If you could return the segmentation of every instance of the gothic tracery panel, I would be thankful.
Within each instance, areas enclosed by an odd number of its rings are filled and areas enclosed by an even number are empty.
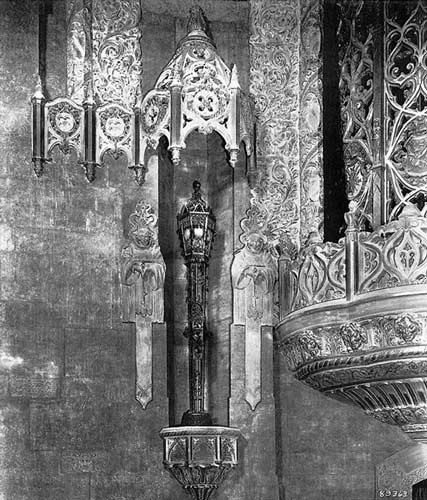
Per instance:
[[[375,17],[372,10],[372,3],[361,0],[346,2],[339,2],[340,20],[338,34],[340,49],[340,79],[339,84],[341,108],[343,151],[345,168],[346,186],[348,200],[358,207],[363,218],[372,224],[372,196],[373,182],[372,169],[374,161],[373,144],[373,55],[374,41],[373,34]]]
[[[395,3],[389,2],[386,6],[385,45],[385,101],[386,165],[391,185],[391,218],[395,217],[407,202],[419,202],[422,209],[427,193],[427,115],[425,111],[427,100],[426,58],[427,54],[427,5],[422,0],[406,2],[397,9]],[[426,213],[425,206],[422,214]]]

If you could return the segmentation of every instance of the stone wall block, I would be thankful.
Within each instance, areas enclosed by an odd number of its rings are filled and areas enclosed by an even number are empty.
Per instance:
[[[134,367],[133,354],[133,344],[131,335],[127,332],[116,330],[77,329],[67,328],[65,331],[65,375],[77,378],[91,378],[104,377],[108,379],[113,379],[123,377],[127,378],[132,376]]]
[[[60,445],[64,422],[64,417],[62,409],[58,403],[47,403],[32,402],[30,405],[30,422],[29,431],[30,449],[33,451],[49,451],[56,450]]]

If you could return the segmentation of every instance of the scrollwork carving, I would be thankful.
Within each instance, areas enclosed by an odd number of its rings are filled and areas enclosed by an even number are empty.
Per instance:
[[[97,102],[101,104],[116,103],[125,106],[128,110],[132,110],[140,96],[140,83],[142,71],[140,40],[141,35],[140,24],[141,9],[138,0],[93,0],[91,7],[92,16],[85,16],[84,1],[74,0],[68,0],[67,33],[68,40],[67,49],[67,86],[69,96],[81,104],[84,98],[84,83],[87,78],[93,79],[94,93]]]
[[[301,336],[299,336],[299,343],[301,346],[302,350],[305,354],[306,360],[314,359],[320,356],[322,348],[319,340],[312,330],[308,330],[303,332]]]
[[[299,17],[299,4],[289,1],[281,2],[252,2],[251,8],[250,63],[250,92],[254,99],[258,133],[257,142],[257,159],[258,181],[253,193],[253,203],[263,204],[268,214],[269,220],[266,228],[274,237],[276,246],[289,235],[299,243],[299,206],[300,191],[298,137],[299,105]]]
[[[101,103],[119,103],[125,106],[130,110],[134,107],[140,94],[140,84],[142,69],[140,42],[141,33],[139,25],[140,19],[140,5],[138,0],[110,0],[106,2],[102,0],[94,0],[93,52],[94,64],[94,86],[95,94]]]

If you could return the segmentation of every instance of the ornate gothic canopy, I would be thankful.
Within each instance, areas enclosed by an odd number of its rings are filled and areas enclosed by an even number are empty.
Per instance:
[[[145,165],[145,154],[148,147],[156,148],[162,135],[168,139],[173,163],[178,165],[181,151],[185,146],[185,140],[192,131],[208,134],[215,130],[225,141],[231,166],[236,164],[241,142],[245,144],[248,156],[252,153],[252,125],[249,101],[242,95],[235,65],[231,71],[217,53],[215,44],[207,33],[207,25],[200,7],[193,7],[190,13],[187,36],[180,42],[174,55],[159,77],[154,88],[141,101],[139,97],[141,72],[139,41],[139,6],[131,2],[124,8],[120,18],[106,10],[92,8],[92,2],[84,0],[84,8],[69,13],[73,20],[69,34],[68,70],[69,74],[68,89],[70,95],[47,101],[43,93],[43,82],[39,82],[32,98],[33,118],[33,162],[36,175],[40,176],[55,146],[65,153],[76,151],[79,163],[84,167],[88,181],[94,181],[96,167],[101,167],[107,152],[115,159],[122,155],[126,157],[130,168],[135,171],[136,181],[140,184],[144,183]]]
[[[143,158],[147,147],[155,148],[162,134],[168,138],[173,164],[178,164],[181,150],[185,148],[185,140],[192,131],[196,130],[204,135],[215,130],[224,138],[226,149],[229,153],[232,167],[236,163],[241,141],[245,143],[247,155],[252,154],[251,122],[249,101],[242,95],[238,80],[237,69],[234,65],[231,71],[217,53],[215,44],[207,33],[207,26],[200,7],[193,7],[190,12],[187,36],[180,42],[174,55],[157,80],[154,89],[148,92],[141,105],[141,119],[142,141],[141,158]]]

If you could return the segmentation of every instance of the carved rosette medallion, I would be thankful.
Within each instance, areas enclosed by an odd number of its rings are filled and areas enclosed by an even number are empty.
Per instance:
[[[340,327],[340,332],[344,343],[349,351],[354,351],[361,350],[362,346],[366,344],[368,340],[366,331],[359,323],[355,322],[351,322],[345,324]]]

